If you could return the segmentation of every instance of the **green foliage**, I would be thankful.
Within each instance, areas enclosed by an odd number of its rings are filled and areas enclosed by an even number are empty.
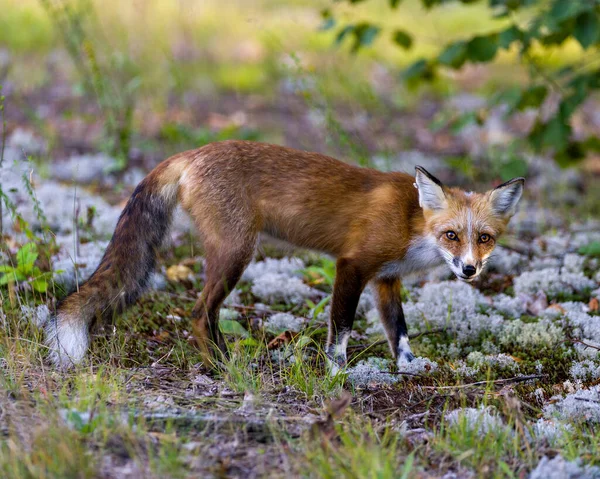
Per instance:
[[[51,278],[53,273],[49,272],[43,273],[35,264],[39,255],[36,243],[27,243],[19,249],[16,255],[16,266],[6,265],[0,265],[0,286],[5,286],[11,283],[22,283],[24,282],[29,283],[33,290],[39,293],[46,293],[48,286],[48,282]]]
[[[249,140],[255,141],[260,139],[260,135],[258,131],[233,125],[224,128],[217,131],[205,128],[201,128],[193,129],[186,125],[178,123],[167,123],[162,126],[159,135],[160,139],[169,143],[178,148],[196,148],[212,142],[230,139]]]
[[[377,428],[360,418],[351,418],[334,425],[335,441],[328,442],[326,438],[319,441],[313,440],[303,446],[305,450],[302,460],[309,464],[309,469],[312,473],[307,477],[334,478],[376,478],[380,479],[395,478],[403,479],[414,476],[414,457],[415,453],[407,454],[403,449],[400,437],[389,425]]]
[[[237,321],[229,319],[220,319],[219,324],[219,330],[224,334],[244,338],[246,339],[251,337],[250,333]]]
[[[59,0],[55,2],[48,0],[39,0],[50,17],[56,29],[63,38],[67,50],[82,81],[82,87],[87,93],[96,97],[97,103],[105,117],[105,132],[106,142],[103,146],[105,150],[117,158],[116,169],[123,169],[127,163],[133,130],[133,116],[136,100],[136,93],[142,83],[138,68],[127,54],[117,51],[108,51],[108,44],[94,41],[92,34],[93,27],[98,27],[93,4],[88,0]]]
[[[334,283],[336,267],[335,262],[326,258],[321,258],[317,264],[307,267],[302,270],[303,275],[314,285],[325,284],[331,289]]]
[[[583,255],[600,258],[600,241],[595,241],[590,243],[579,248],[578,253]]]
[[[463,0],[459,1],[439,0],[421,0],[422,5],[428,9],[444,6],[449,3],[488,3],[490,17],[510,19],[510,24],[498,30],[446,43],[436,57],[419,59],[407,68],[403,76],[409,85],[414,87],[435,79],[440,69],[459,69],[469,63],[488,63],[493,61],[500,50],[517,49],[523,62],[530,66],[530,85],[523,88],[514,88],[497,96],[492,105],[500,102],[509,104],[508,115],[529,108],[539,109],[551,92],[560,98],[557,110],[549,116],[539,114],[532,129],[527,133],[527,141],[534,150],[553,152],[558,164],[566,167],[583,158],[588,150],[600,151],[600,143],[596,138],[574,139],[572,133],[571,118],[586,98],[594,92],[600,90],[600,68],[595,57],[591,56],[581,63],[572,62],[567,67],[557,71],[543,72],[536,63],[535,54],[540,45],[549,48],[560,46],[570,39],[578,42],[582,49],[593,55],[600,46],[600,0]],[[351,51],[355,53],[364,46],[372,45],[377,36],[383,31],[382,27],[367,21],[341,27],[337,37],[338,44],[347,37],[352,37]],[[392,34],[392,41],[401,48],[408,49],[414,44],[412,36],[406,31],[395,30]],[[336,23],[331,12],[327,11],[328,27],[333,27]],[[390,8],[397,8],[400,2],[389,1]],[[352,4],[360,2],[354,0],[345,0]]]

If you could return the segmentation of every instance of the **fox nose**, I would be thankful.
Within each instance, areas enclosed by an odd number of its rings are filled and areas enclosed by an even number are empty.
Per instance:
[[[476,268],[474,266],[470,265],[465,265],[462,270],[464,274],[468,277],[469,277],[473,276],[476,272]]]

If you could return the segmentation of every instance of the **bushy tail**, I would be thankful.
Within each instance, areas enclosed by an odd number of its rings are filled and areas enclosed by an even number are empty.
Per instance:
[[[108,316],[134,302],[144,290],[155,267],[156,254],[169,230],[177,200],[180,178],[186,162],[182,156],[169,159],[160,164],[138,185],[121,214],[112,238],[97,269],[83,285],[59,304],[56,313],[46,325],[46,343],[50,350],[50,359],[57,366],[66,368],[81,361],[89,346],[89,331],[94,322]]]

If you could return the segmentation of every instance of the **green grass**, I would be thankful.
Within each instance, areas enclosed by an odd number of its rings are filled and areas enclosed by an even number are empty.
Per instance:
[[[332,479],[338,478],[405,479],[413,476],[416,468],[414,452],[409,454],[400,434],[388,425],[376,426],[353,414],[348,414],[343,423],[331,428],[325,426],[313,429],[313,433],[302,445],[304,449],[300,456],[305,471],[302,477],[308,477]]]

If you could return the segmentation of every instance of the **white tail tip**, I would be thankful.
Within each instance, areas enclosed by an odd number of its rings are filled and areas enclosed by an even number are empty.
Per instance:
[[[85,356],[90,342],[88,328],[86,324],[79,318],[71,317],[64,315],[58,315],[49,319],[45,329],[46,343],[50,351],[49,357],[52,364],[61,369],[65,370],[81,362]]]

